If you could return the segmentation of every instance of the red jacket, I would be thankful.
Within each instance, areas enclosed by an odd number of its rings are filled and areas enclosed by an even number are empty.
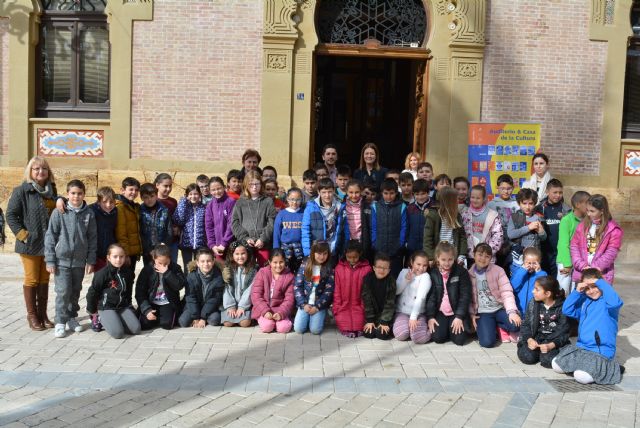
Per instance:
[[[345,260],[340,260],[335,269],[335,285],[333,305],[333,311],[337,327],[341,331],[362,331],[365,322],[364,307],[361,297],[361,290],[364,277],[372,270],[369,264],[366,260],[361,260],[352,268],[350,264]]]
[[[609,220],[605,230],[597,247],[590,267],[599,269],[605,279],[609,284],[613,284],[614,276],[614,262],[621,247],[623,236],[623,232],[619,225],[613,220]],[[573,281],[577,282],[581,280],[582,270],[589,267],[587,245],[587,237],[588,231],[586,231],[584,221],[577,226],[577,227],[571,240],[570,249],[573,268]]]
[[[257,319],[269,312],[281,314],[282,319],[290,318],[291,312],[294,307],[294,275],[286,268],[275,282],[273,294],[271,297],[271,283],[273,278],[270,266],[267,266],[260,269],[256,275],[252,286],[251,297],[252,306],[251,315],[253,319]]]

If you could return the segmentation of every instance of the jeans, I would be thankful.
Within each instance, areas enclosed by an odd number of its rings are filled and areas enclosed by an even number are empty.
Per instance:
[[[496,342],[496,327],[499,327],[508,332],[515,332],[519,331],[519,327],[509,321],[509,317],[504,309],[501,309],[492,313],[484,313],[478,314],[479,318],[477,321],[477,334],[480,346],[486,348],[490,348],[494,346]]]
[[[307,329],[313,334],[321,334],[324,327],[324,323],[326,315],[326,310],[321,310],[314,314],[315,315],[310,315],[306,312],[303,309],[299,308],[295,317],[294,322],[294,331],[301,334],[307,331]]]

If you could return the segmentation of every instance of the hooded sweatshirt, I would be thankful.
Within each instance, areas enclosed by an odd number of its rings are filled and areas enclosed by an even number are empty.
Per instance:
[[[47,232],[45,236],[45,261],[48,266],[55,266],[69,268],[77,268],[95,264],[97,248],[97,232],[96,223],[93,211],[83,202],[82,206],[78,208],[68,205],[64,213],[54,210],[51,216]]]

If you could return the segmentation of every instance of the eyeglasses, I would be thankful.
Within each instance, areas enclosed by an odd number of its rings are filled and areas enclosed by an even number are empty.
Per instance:
[[[47,171],[50,169],[46,167],[32,167],[31,170],[34,171],[40,172],[41,171]]]
[[[390,267],[386,267],[376,266],[374,264],[373,268],[377,270],[385,271],[389,271],[391,269]]]
[[[260,187],[261,185],[261,183],[257,182],[259,183],[251,183],[250,182],[249,187]]]
[[[295,198],[288,198],[287,200],[290,202],[301,202],[302,200],[303,199]]]

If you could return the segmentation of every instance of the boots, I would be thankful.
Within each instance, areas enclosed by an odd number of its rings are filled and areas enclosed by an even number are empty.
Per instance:
[[[53,328],[54,324],[49,320],[47,314],[48,292],[49,288],[49,284],[39,284],[37,288],[37,314],[38,318],[41,322],[44,328]]]
[[[37,315],[37,287],[23,286],[23,291],[27,312],[27,320],[31,329],[35,331],[41,331],[45,329],[42,324]]]

